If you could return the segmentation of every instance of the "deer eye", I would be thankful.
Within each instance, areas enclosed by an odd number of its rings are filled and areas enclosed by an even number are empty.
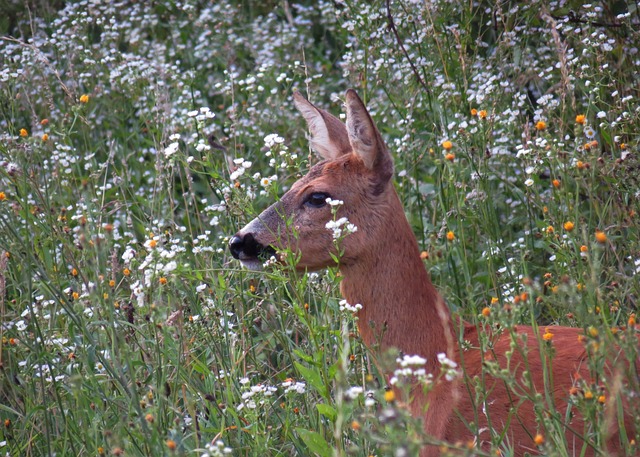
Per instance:
[[[327,204],[326,199],[331,197],[327,194],[322,192],[314,192],[309,195],[305,201],[305,205],[314,208],[321,208]]]

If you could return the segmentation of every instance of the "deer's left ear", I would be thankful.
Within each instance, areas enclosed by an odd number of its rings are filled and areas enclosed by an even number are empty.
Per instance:
[[[393,173],[393,163],[392,158],[380,134],[366,108],[364,104],[357,94],[352,88],[346,91],[347,124],[347,131],[353,152],[359,156],[364,162],[367,168],[375,172],[378,178],[379,184],[385,184],[391,177]]]

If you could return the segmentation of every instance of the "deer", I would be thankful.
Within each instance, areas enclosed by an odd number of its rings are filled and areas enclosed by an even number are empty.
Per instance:
[[[581,417],[570,412],[570,392],[579,377],[590,379],[585,346],[580,340],[583,329],[555,326],[547,327],[553,336],[555,355],[551,362],[545,361],[539,346],[542,342],[539,328],[516,325],[508,331],[491,333],[492,352],[480,351],[480,326],[455,319],[433,284],[421,258],[418,244],[393,183],[394,166],[392,156],[364,103],[352,88],[345,93],[346,124],[332,114],[315,106],[296,90],[293,95],[294,104],[308,125],[311,147],[322,158],[278,200],[229,239],[231,255],[249,269],[260,269],[265,258],[288,248],[298,256],[297,270],[310,271],[336,266],[336,246],[326,223],[332,219],[331,199],[343,201],[337,212],[358,228],[340,241],[342,251],[338,266],[341,275],[340,292],[349,304],[362,304],[357,314],[357,327],[363,342],[376,353],[393,348],[403,354],[421,356],[427,360],[425,369],[440,380],[427,392],[414,388],[408,407],[412,415],[422,419],[425,433],[436,443],[473,443],[480,449],[486,449],[492,436],[501,434],[516,456],[540,453],[534,440],[538,427],[533,401],[513,393],[504,382],[483,372],[483,364],[492,359],[503,368],[507,366],[507,351],[513,351],[509,366],[518,380],[527,372],[532,381],[527,385],[531,395],[544,392],[543,363],[549,363],[553,376],[553,405],[565,428],[569,455],[602,455],[593,444],[583,439],[585,424]],[[606,455],[619,455],[623,440],[635,436],[632,417],[625,412],[623,423],[626,435],[620,434],[615,407],[617,392],[609,392],[606,408],[608,441],[604,444]],[[463,368],[463,376],[450,381],[438,376],[441,368],[437,354],[444,354]],[[482,376],[486,387],[486,398],[475,399],[470,383]],[[607,366],[606,378],[619,380],[618,362],[612,360]],[[420,457],[439,456],[440,447],[426,443]],[[514,334],[520,348],[513,349]]]

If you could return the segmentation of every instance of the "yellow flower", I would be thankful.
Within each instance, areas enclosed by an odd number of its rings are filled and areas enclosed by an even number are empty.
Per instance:
[[[451,242],[452,241],[455,239],[455,233],[452,231],[448,231],[446,235],[447,240]]]
[[[123,275],[125,276],[129,276],[130,274],[130,270],[128,268],[124,268],[123,271]]]
[[[84,104],[88,103],[89,99],[89,95],[85,94],[84,94],[80,96],[79,101]]]
[[[472,108],[470,112],[471,116],[477,116],[478,112],[478,110],[474,108]]]
[[[28,135],[28,131],[26,129],[22,128],[21,130],[20,128],[19,135],[22,137],[27,137]]]
[[[576,123],[583,125],[585,124],[586,120],[586,116],[582,114],[578,114],[575,119]]]
[[[395,401],[395,394],[393,390],[386,390],[384,394],[384,399],[388,402],[390,403]]]
[[[49,137],[49,135],[45,133],[46,134],[43,134],[41,138],[43,142],[44,142],[48,141]]]
[[[570,221],[566,221],[563,226],[566,231],[571,232],[575,227],[574,223]]]
[[[167,283],[167,278],[163,277],[162,276],[159,280],[159,283],[162,285],[166,285]]]
[[[602,244],[606,243],[607,239],[607,235],[602,231],[598,230],[596,230],[595,237],[597,242],[601,244]]]
[[[554,335],[550,331],[547,327],[545,330],[545,332],[542,336],[543,340],[546,341],[550,341],[552,340]]]
[[[546,129],[547,125],[545,121],[543,121],[541,120],[537,122],[535,126],[538,131],[541,131]]]
[[[486,110],[481,110],[478,112],[478,116],[482,119],[484,119],[486,118],[488,114]]]
[[[442,147],[446,150],[448,151],[452,149],[453,145],[451,141],[450,140],[446,140],[442,142]]]

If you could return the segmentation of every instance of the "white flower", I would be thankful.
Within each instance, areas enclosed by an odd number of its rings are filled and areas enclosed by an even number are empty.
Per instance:
[[[528,187],[531,187],[534,183],[533,179],[529,178],[523,183]]]
[[[170,144],[165,148],[164,153],[165,157],[168,158],[170,157],[177,152],[179,147],[179,142],[175,142]]]

